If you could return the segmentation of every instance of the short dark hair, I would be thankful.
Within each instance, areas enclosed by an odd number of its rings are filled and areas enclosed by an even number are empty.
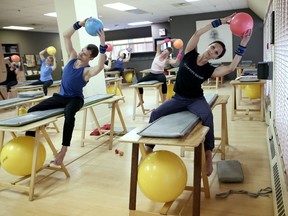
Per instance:
[[[215,41],[214,41],[208,45],[210,45],[216,43],[217,43],[222,46],[223,50],[222,53],[216,58],[218,59],[222,57],[223,57],[226,52],[226,48],[225,44],[221,41],[217,41],[219,40]]]
[[[170,54],[173,52],[173,48],[172,47],[168,47],[166,48]]]
[[[97,46],[93,44],[89,44],[88,46],[87,44],[87,48],[86,46],[87,50],[91,51],[91,53],[92,54],[89,56],[94,58],[98,55],[99,51]]]

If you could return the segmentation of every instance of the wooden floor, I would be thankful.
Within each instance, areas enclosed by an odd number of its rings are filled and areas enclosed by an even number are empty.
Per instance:
[[[65,159],[71,177],[66,179],[63,173],[56,173],[49,175],[50,171],[42,171],[38,174],[35,192],[37,198],[33,201],[28,201],[28,195],[18,192],[0,188],[0,216],[24,216],[39,215],[76,216],[81,215],[90,216],[129,216],[128,204],[129,198],[130,165],[131,155],[131,145],[122,143],[114,142],[113,150],[109,151],[106,144],[101,145],[106,138],[102,138],[93,144],[86,144],[84,148],[80,146],[80,139],[81,131],[76,128],[73,137],[72,144]],[[263,197],[253,198],[243,194],[233,194],[224,199],[215,199],[215,194],[231,190],[246,190],[250,192],[256,192],[271,185],[269,161],[266,140],[266,130],[267,126],[264,122],[242,119],[231,122],[231,97],[228,104],[228,128],[230,145],[227,149],[226,159],[233,159],[241,161],[245,178],[244,183],[232,184],[224,184],[218,182],[216,167],[216,162],[220,160],[220,154],[214,157],[214,172],[209,178],[211,193],[211,199],[205,199],[202,194],[201,209],[201,216],[260,216],[273,216],[273,202],[271,197]],[[126,102],[119,102],[128,129],[148,123],[148,117],[137,117],[133,122],[132,117],[133,98],[132,89],[125,86],[123,90]],[[149,200],[138,189],[138,201],[137,209],[144,211],[157,212],[162,205]],[[173,205],[169,213],[176,215],[188,195],[185,191]],[[154,92],[147,90],[144,94],[145,107],[152,107],[155,102]],[[220,121],[220,107],[216,107],[214,111],[215,135],[219,135]],[[204,91],[231,95],[232,90],[229,83],[225,83],[225,87]],[[61,146],[61,134],[49,130],[52,139],[59,150]],[[187,152],[183,159],[192,172],[193,167],[189,167],[194,156],[192,152]],[[1,168],[0,173],[1,180],[12,180],[16,178],[8,174]],[[0,118],[6,118],[15,114],[15,110],[0,112]],[[186,216],[191,215],[192,206],[188,205],[182,214]],[[116,148],[124,151],[124,156],[120,156],[113,153]],[[51,154],[47,150],[47,161],[53,160]],[[170,149],[180,155],[180,148]],[[82,122],[81,118],[77,117],[77,124]],[[190,174],[188,181],[192,184],[192,178]],[[62,120],[57,125],[62,128]],[[120,124],[117,119],[116,126]],[[108,122],[101,122],[102,125]],[[4,140],[9,141],[9,137]]]

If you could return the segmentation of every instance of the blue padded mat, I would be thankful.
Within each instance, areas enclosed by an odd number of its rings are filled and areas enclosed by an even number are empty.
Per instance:
[[[11,118],[0,120],[0,125],[5,126],[21,126],[44,119],[64,113],[64,108],[59,108],[57,109],[53,109],[42,111],[37,111],[18,116]],[[98,95],[91,96],[84,99],[84,107],[91,104],[96,103],[114,96],[113,94],[96,94]],[[17,98],[18,100],[21,98]],[[22,98],[25,99],[27,98]]]
[[[138,133],[140,136],[153,137],[173,138],[182,137],[193,129],[200,120],[199,117],[192,113],[188,111],[184,111],[176,113],[175,113],[164,116],[160,118],[148,125],[148,126]],[[206,101],[210,104],[210,107],[214,102],[218,96],[217,94],[205,94]]]

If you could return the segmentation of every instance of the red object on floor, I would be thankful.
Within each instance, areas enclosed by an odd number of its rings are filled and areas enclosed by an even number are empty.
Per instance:
[[[100,135],[100,133],[98,129],[97,128],[93,130],[90,134],[90,136],[96,136]]]
[[[101,129],[106,130],[110,130],[111,126],[111,124],[105,124],[105,125],[101,127]]]

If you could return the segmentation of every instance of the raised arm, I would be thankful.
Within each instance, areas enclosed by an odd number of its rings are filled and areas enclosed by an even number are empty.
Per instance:
[[[108,63],[108,65],[104,64],[104,69],[106,70],[110,70],[112,66],[112,52],[110,52],[108,59],[107,57]]]
[[[45,48],[45,49],[39,52],[39,54],[41,61],[45,59],[45,56],[44,55],[47,50],[47,48]]]
[[[99,58],[98,63],[97,65],[93,67],[87,68],[88,72],[89,73],[85,73],[85,80],[89,80],[92,77],[96,75],[104,69],[105,58],[105,54],[107,47],[107,45],[105,45],[105,35],[104,30],[100,30],[102,31],[99,33],[100,42],[99,51]]]
[[[242,58],[242,57],[245,53],[247,46],[247,45],[250,40],[252,33],[252,29],[250,29],[245,32],[239,45],[238,46],[236,52],[235,50],[235,55],[232,61],[229,65],[225,66],[220,66],[215,69],[212,75],[212,77],[220,77],[230,73],[235,70],[237,66],[240,62]]]
[[[55,55],[52,55],[53,59],[53,63],[52,68],[53,72],[57,67],[57,61]]]
[[[66,30],[63,34],[65,47],[66,51],[68,55],[68,59],[70,60],[76,57],[77,55],[77,53],[74,48],[72,42],[71,38],[75,31],[84,26],[85,26],[85,23],[88,18],[82,21],[78,21],[73,25]]]
[[[128,52],[127,56],[124,60],[123,58],[123,62],[129,62],[131,58],[131,52]]]
[[[185,50],[185,54],[196,48],[197,45],[201,36],[205,33],[214,28],[212,25],[213,21],[212,23],[205,26],[197,30],[196,31],[192,36],[188,42],[186,47]],[[232,18],[236,13],[233,14],[227,17],[220,19],[214,20],[219,22],[218,25],[225,24],[229,24]]]
[[[174,67],[177,67],[179,65],[182,58],[183,48],[179,49],[179,51],[175,59],[170,59],[169,58],[168,63]]]

